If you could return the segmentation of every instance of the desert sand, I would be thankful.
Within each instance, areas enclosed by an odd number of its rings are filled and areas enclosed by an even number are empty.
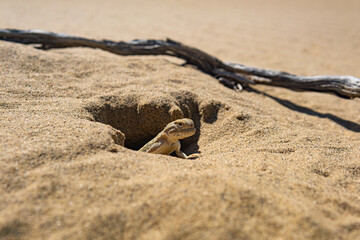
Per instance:
[[[237,92],[223,86],[215,79],[190,67],[182,66],[180,60],[162,56],[118,56],[98,50],[86,49],[64,49],[43,51],[19,44],[0,41],[0,239],[360,239],[360,99],[344,99],[326,93],[296,92],[276,87],[254,86],[252,90]],[[96,1],[2,0],[0,4],[0,28],[38,29],[98,39],[127,40],[142,38],[164,39],[169,37],[212,54],[223,60],[259,67],[280,70],[302,75],[360,75],[360,1],[338,1],[287,1],[283,0],[265,1],[188,1],[120,1],[110,0]],[[157,134],[168,122],[183,117],[194,119],[197,130],[195,136],[182,140],[182,150],[187,154],[201,152],[202,157],[194,160],[184,160],[176,157],[143,153],[135,151]]]

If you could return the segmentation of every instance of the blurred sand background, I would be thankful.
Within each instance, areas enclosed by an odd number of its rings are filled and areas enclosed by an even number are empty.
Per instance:
[[[192,68],[180,66],[181,61],[167,57],[123,57],[92,49],[66,49],[43,51],[19,44],[0,41],[0,239],[360,239],[360,99],[349,100],[322,93],[298,92],[272,87],[256,86],[254,91],[235,92],[222,86],[215,79]],[[335,1],[328,0],[220,1],[122,1],[108,0],[98,1],[0,0],[0,28],[38,29],[97,39],[128,40],[139,38],[163,39],[168,37],[205,51],[223,60],[304,75],[360,75],[360,2],[355,0]],[[147,154],[134,151],[158,133],[168,122],[181,117],[189,117],[195,121],[198,134],[182,142],[185,153],[202,152],[202,158],[191,161],[169,156]]]

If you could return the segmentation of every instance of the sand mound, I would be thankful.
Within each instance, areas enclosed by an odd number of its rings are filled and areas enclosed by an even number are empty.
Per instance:
[[[159,57],[122,57],[89,49],[66,49],[47,52],[16,44],[0,42],[0,239],[358,239],[360,235],[360,137],[359,99],[348,100],[320,93],[301,93],[269,87],[257,87],[250,91],[236,92],[222,86],[214,79],[194,69],[182,66],[176,59]],[[238,13],[219,3],[211,2],[208,9],[214,18],[206,18],[210,13],[201,13],[202,5],[189,3],[194,14],[183,15],[188,6],[167,2],[160,10],[144,2],[154,13],[158,28],[141,30],[145,37],[166,27],[168,33],[178,34],[162,22],[175,12],[187,23],[178,30],[187,42],[199,41],[199,48],[209,49],[218,54],[232,58],[273,66],[303,73],[318,73],[311,68],[328,73],[350,68],[352,74],[359,74],[355,59],[349,60],[329,54],[328,59],[334,65],[329,66],[318,60],[314,60],[315,67],[300,67],[299,61],[305,62],[308,55],[291,50],[293,62],[278,63],[289,52],[272,41],[281,32],[263,31],[262,41],[275,49],[265,51],[252,29],[260,24],[257,16],[245,13],[254,6],[250,4],[238,9],[253,22],[226,23],[227,15],[235,19]],[[187,154],[201,152],[202,157],[195,160],[185,160],[170,156],[149,154],[135,151],[158,133],[169,122],[182,117],[193,118],[197,131],[195,135],[182,141],[182,150]],[[229,33],[232,25],[240,27],[252,38],[248,41],[236,32],[233,37],[243,40],[243,50],[233,50],[229,36],[218,34],[221,28],[215,23],[220,19]],[[90,3],[79,6],[74,3],[75,10],[85,6],[87,10],[69,13],[70,29],[87,36],[86,28],[72,25],[74,20],[87,16],[98,8],[98,4]],[[288,42],[297,34],[319,29],[301,20],[298,31],[288,30],[299,22],[294,19],[283,25],[288,35],[284,41]],[[150,18],[145,11],[129,3],[127,7],[144,18],[123,12],[135,26],[150,26],[141,20]],[[211,24],[203,32],[206,39],[187,34],[198,28],[192,22],[196,16],[203,16],[204,23]],[[338,54],[347,54],[351,46],[356,50],[357,33],[349,32]],[[319,31],[317,36],[327,45],[310,48],[319,56],[334,43],[326,40],[326,31]],[[327,29],[335,34],[353,16],[349,11]],[[118,16],[112,3],[124,11],[117,3],[104,1],[106,13]],[[272,11],[257,8],[271,23],[277,19]],[[50,20],[54,31],[65,29],[62,22]],[[291,43],[301,48],[311,40],[309,33],[304,40]],[[93,24],[92,34],[112,32]],[[271,7],[277,6],[289,12],[292,8],[277,0]],[[44,1],[44,10],[61,5]],[[42,20],[40,15],[28,21],[35,25]],[[20,24],[20,20],[7,18],[7,24]],[[321,7],[314,4],[314,8],[322,17]],[[123,40],[136,34],[129,30]],[[308,12],[310,18],[317,19],[318,15]],[[214,40],[213,35],[224,36]],[[15,15],[20,16],[22,11],[18,10]],[[46,21],[41,26],[46,30]]]
[[[125,88],[120,91],[106,96],[102,96],[89,104],[85,107],[93,116],[94,120],[111,126],[118,129],[126,135],[126,140],[125,147],[132,149],[137,150],[160,132],[166,124],[177,119],[186,117],[194,120],[197,127],[199,128],[200,116],[200,111],[205,111],[205,116],[208,120],[211,116],[209,105],[203,106],[199,111],[199,106],[196,95],[185,91],[176,91],[176,88],[168,87],[167,91],[140,91],[135,87]],[[190,139],[191,142],[196,142],[195,137],[199,138],[199,133]],[[212,109],[216,113],[218,109]]]

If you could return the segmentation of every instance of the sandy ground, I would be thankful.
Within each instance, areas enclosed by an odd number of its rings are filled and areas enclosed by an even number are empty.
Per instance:
[[[348,100],[321,93],[301,93],[273,87],[256,86],[253,91],[236,92],[222,86],[213,78],[194,69],[179,65],[179,60],[162,57],[123,57],[92,49],[64,49],[45,52],[23,45],[0,41],[0,239],[360,239],[360,99]],[[0,28],[40,29],[99,39],[128,40],[139,38],[163,39],[169,37],[213,54],[223,60],[306,75],[327,75],[336,74],[360,76],[360,1],[259,1],[122,1],[109,0],[97,1],[1,0],[0,5]],[[201,152],[202,157],[195,160],[183,160],[175,157],[149,154],[134,151],[158,133],[168,122],[181,117],[193,118],[198,134],[181,142],[185,153]]]

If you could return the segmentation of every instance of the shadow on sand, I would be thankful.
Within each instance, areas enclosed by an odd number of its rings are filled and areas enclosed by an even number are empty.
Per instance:
[[[329,113],[321,113],[306,107],[301,106],[291,102],[292,101],[284,100],[279,98],[252,88],[251,88],[246,89],[250,92],[254,92],[260,94],[261,94],[274,100],[283,106],[294,111],[302,113],[313,116],[316,116],[322,118],[326,118],[351,131],[356,132],[360,132],[360,125],[357,123],[347,120],[341,118]]]

